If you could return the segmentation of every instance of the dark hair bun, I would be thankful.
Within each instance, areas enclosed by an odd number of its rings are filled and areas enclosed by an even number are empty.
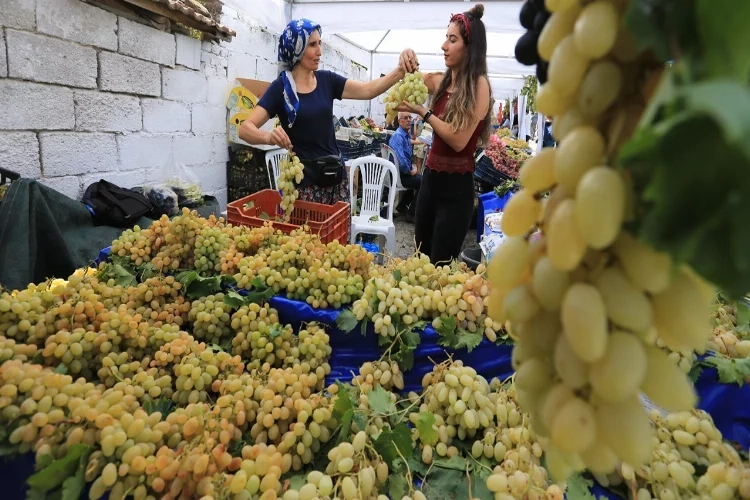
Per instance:
[[[484,8],[483,4],[477,4],[469,10],[469,13],[474,19],[479,20],[483,17],[484,12]]]

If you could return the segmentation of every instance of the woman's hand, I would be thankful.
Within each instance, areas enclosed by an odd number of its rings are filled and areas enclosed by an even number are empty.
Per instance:
[[[419,68],[419,64],[417,56],[415,52],[411,49],[406,49],[400,54],[399,61],[399,66],[406,74],[406,72],[410,73],[415,71]]]
[[[427,112],[427,109],[420,105],[412,104],[404,100],[396,109],[396,111],[403,112],[413,113],[418,114],[420,118],[423,118],[425,113]]]
[[[274,145],[291,151],[293,146],[287,134],[283,128],[279,126],[274,128],[269,134],[268,142],[270,145]]]

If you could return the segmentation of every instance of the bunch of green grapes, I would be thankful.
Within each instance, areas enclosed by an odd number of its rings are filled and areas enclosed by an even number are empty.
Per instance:
[[[396,108],[398,107],[405,101],[415,105],[422,105],[427,101],[428,91],[423,75],[419,70],[414,72],[406,74],[404,78],[395,84],[388,92],[384,100],[386,108],[386,120],[389,124],[396,118],[397,114]]]
[[[523,187],[506,205],[501,225],[506,238],[493,257],[486,272],[492,285],[489,309],[492,320],[508,321],[515,339],[516,385],[537,433],[544,436],[548,470],[555,479],[564,479],[577,470],[626,462],[636,467],[647,461],[651,453],[653,430],[638,396],[642,392],[656,404],[672,412],[692,409],[697,398],[688,376],[660,349],[642,341],[642,334],[653,328],[672,351],[703,349],[710,332],[707,315],[714,295],[709,287],[688,267],[674,266],[670,257],[653,249],[623,230],[629,194],[624,175],[612,166],[612,155],[633,130],[615,126],[613,119],[623,125],[632,110],[629,101],[634,86],[624,84],[624,63],[634,62],[629,71],[636,73],[640,67],[618,3],[599,1],[589,3],[559,2],[540,36],[538,46],[540,57],[550,61],[547,82],[536,97],[539,111],[555,118],[557,148],[546,148],[524,164],[518,177]],[[530,244],[527,237],[537,227],[541,228],[543,245]]]
[[[160,346],[158,351],[154,352],[153,359],[150,364],[151,367],[156,367],[165,374],[172,371],[171,369],[172,365],[176,365],[181,363],[182,358],[191,354],[200,355],[206,348],[206,344],[195,340],[190,334],[180,331],[178,336]]]
[[[284,367],[289,367],[299,363],[307,363],[311,370],[323,369],[326,376],[330,373],[330,366],[328,363],[332,350],[330,346],[330,339],[323,326],[316,323],[310,323],[300,330],[292,343],[292,347],[290,355],[285,360]]]
[[[615,477],[607,477],[600,473],[595,474],[604,485],[617,483],[622,480],[634,485],[638,499],[665,498],[702,498],[721,499],[750,498],[750,471],[732,446],[722,441],[721,433],[716,429],[710,416],[702,410],[665,414],[653,408],[649,415],[656,430],[658,443],[652,452],[650,461],[642,467],[635,469],[628,464],[622,464]],[[705,471],[699,474],[698,469]]]
[[[203,226],[200,230],[196,237],[194,252],[194,261],[193,265],[195,270],[202,274],[210,276],[221,272],[221,259],[220,254],[228,249],[230,245],[230,238],[222,225],[217,225],[213,227]]]
[[[211,349],[207,349],[197,354],[188,354],[181,359],[180,363],[173,366],[175,381],[175,391],[172,398],[174,402],[180,405],[191,403],[206,402],[209,392],[218,392],[218,386],[214,388],[213,383],[220,383],[220,378],[230,374],[238,374],[244,370],[244,364],[239,356],[234,356],[223,351],[215,352]]]
[[[712,316],[716,324],[714,328],[712,337],[706,345],[706,349],[720,353],[733,358],[743,358],[750,357],[750,336],[741,329],[737,329],[737,310],[735,306],[731,304],[725,304],[720,302],[716,304],[716,309]]]
[[[673,351],[666,346],[665,342],[661,339],[657,337],[655,344],[658,347],[666,351],[670,360],[674,363],[685,373],[690,373],[694,364],[697,362],[697,355],[694,351],[686,349],[679,351]]]
[[[369,393],[374,388],[381,387],[389,392],[394,390],[398,391],[403,390],[404,386],[403,374],[395,361],[380,360],[373,362],[366,362],[362,364],[359,370],[359,374],[352,379],[352,385],[358,388],[365,394]]]
[[[435,328],[439,328],[445,315],[456,320],[457,326],[471,332],[482,331],[492,343],[497,339],[497,332],[502,329],[502,324],[488,317],[487,308],[490,298],[491,287],[482,274],[476,274],[458,266],[434,266],[426,255],[416,255],[402,261],[397,261],[392,265],[372,272],[372,277],[366,284],[362,297],[353,304],[353,313],[360,321],[368,317],[373,323],[375,332],[383,336],[395,336],[399,327],[410,325],[420,320],[430,320]],[[393,320],[398,317],[398,324]]]
[[[43,346],[45,337],[54,329],[54,325],[47,325],[45,320],[47,309],[55,299],[55,295],[44,286],[30,285],[27,289],[13,292],[0,292],[0,335],[18,342]]]
[[[223,344],[224,340],[233,332],[230,327],[231,317],[231,307],[224,303],[224,293],[218,293],[214,295],[208,295],[192,302],[188,315],[188,319],[191,323],[193,336],[208,343],[219,344]]]
[[[440,426],[445,425],[446,431],[437,430],[442,441],[447,445],[451,444],[451,439],[457,437],[461,440],[480,434],[486,429],[494,426],[497,411],[496,406],[490,398],[490,387],[488,382],[472,368],[459,361],[452,362],[449,360],[434,367],[432,372],[425,375],[422,382],[424,390],[424,401],[419,410],[433,413],[436,418],[440,416]],[[443,441],[444,436],[449,439]]]
[[[290,235],[282,235],[277,238],[276,244],[268,245],[260,249],[256,255],[244,257],[239,263],[239,271],[235,278],[239,287],[250,289],[255,278],[260,278],[264,284],[278,293],[285,292],[289,298],[305,301],[315,308],[340,307],[361,297],[364,286],[364,278],[369,274],[373,256],[358,245],[344,245],[334,242],[324,245],[317,236],[302,232],[295,232]]]
[[[368,442],[371,438],[363,431],[358,431],[350,442],[342,442],[328,452],[329,463],[325,472],[329,476],[334,479],[336,486],[335,488],[345,500],[352,500],[357,498],[366,499],[378,499],[378,491],[386,483],[388,476],[388,465],[371,454],[372,444],[367,448]],[[415,498],[425,498],[419,491],[420,496]]]
[[[332,436],[338,424],[332,417],[333,403],[329,398],[317,394],[323,387],[324,380],[314,372],[308,374],[309,367],[305,362],[290,368],[281,369],[273,368],[266,374],[255,371],[238,375],[230,375],[220,383],[219,390],[221,394],[243,402],[247,416],[246,420],[250,436],[256,444],[272,444],[288,456],[293,470],[298,470],[311,461],[313,456]]]
[[[11,359],[23,361],[27,361],[34,357],[38,350],[37,346],[21,343],[9,338],[0,335],[0,363]]]
[[[238,309],[231,317],[231,326],[235,333],[232,342],[232,352],[249,360],[248,369],[262,369],[267,372],[271,367],[281,367],[285,361],[292,353],[293,331],[290,325],[283,326],[279,323],[278,312],[267,304],[261,305],[253,303]]]
[[[284,220],[288,222],[291,218],[295,203],[299,195],[296,186],[303,180],[303,166],[298,156],[291,153],[280,161],[280,173],[277,182],[277,187],[281,192],[282,199],[280,205],[283,215]]]

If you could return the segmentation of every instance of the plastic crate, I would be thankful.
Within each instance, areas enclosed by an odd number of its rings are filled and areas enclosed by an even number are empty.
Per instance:
[[[348,243],[350,219],[350,212],[349,203],[338,202],[333,206],[297,200],[294,205],[289,223],[276,221],[275,218],[282,213],[280,208],[281,196],[279,192],[267,189],[232,202],[227,205],[227,219],[230,223],[252,227],[261,227],[267,222],[271,222],[274,228],[278,229],[285,233],[289,233],[303,225],[307,225],[311,233],[319,235],[323,243],[329,243],[336,240],[342,243]],[[268,215],[266,219],[262,214]]]
[[[235,148],[229,147],[229,153],[230,159],[227,163],[227,197],[230,202],[246,197],[251,194],[270,188],[267,169],[265,162],[265,151],[257,150],[250,148]],[[252,157],[249,161],[242,157],[249,152],[252,153]]]
[[[495,168],[491,160],[486,155],[482,155],[476,162],[475,167],[475,178],[488,184],[493,187],[497,186],[508,180],[513,180],[511,177],[501,172]]]

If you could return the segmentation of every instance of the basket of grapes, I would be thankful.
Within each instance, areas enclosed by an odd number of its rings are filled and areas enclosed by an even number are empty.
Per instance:
[[[347,242],[350,222],[349,211],[349,203],[339,202],[333,205],[327,205],[297,200],[293,204],[290,210],[284,211],[282,207],[283,198],[282,193],[269,189],[258,192],[227,204],[227,219],[231,224],[253,227],[262,227],[265,223],[270,222],[274,228],[288,234],[302,226],[307,226],[310,233],[319,235],[323,243],[329,243],[335,240],[343,243]]]

